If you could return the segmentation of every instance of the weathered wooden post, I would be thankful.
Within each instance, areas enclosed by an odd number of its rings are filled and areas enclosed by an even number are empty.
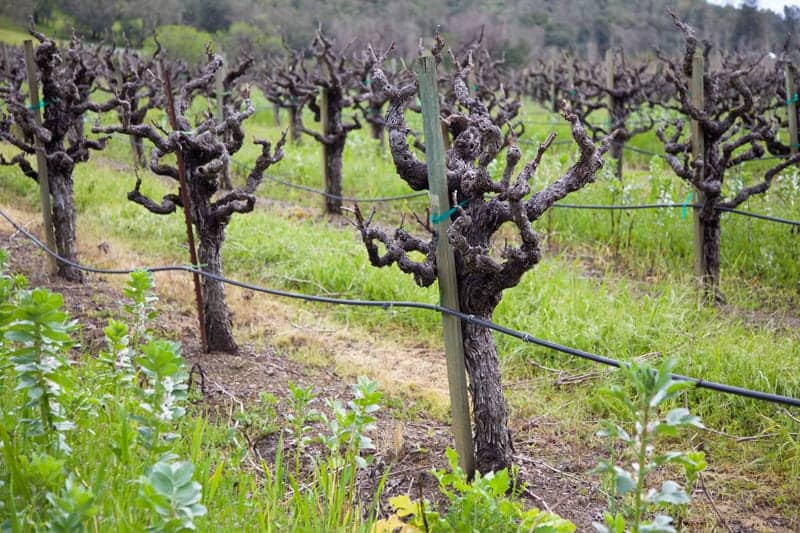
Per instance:
[[[695,273],[700,280],[703,287],[707,287],[707,272],[706,259],[704,251],[704,224],[700,216],[700,208],[696,206],[693,210],[695,255]],[[691,98],[692,105],[701,110],[705,108],[704,81],[705,60],[702,48],[698,47],[695,51],[692,63]],[[697,120],[691,120],[692,149],[694,160],[705,160],[705,146],[703,128]],[[695,187],[694,194],[694,204],[703,205],[704,193]]]
[[[615,68],[614,53],[612,48],[607,49],[605,54],[606,74],[606,87],[609,89],[613,89],[615,85]],[[608,117],[608,126],[609,132],[613,122],[613,115],[614,99],[610,92],[607,97]]]
[[[281,125],[281,120],[280,113],[281,109],[280,105],[276,102],[273,102],[272,107],[273,117],[274,119],[274,123],[276,127],[280,127]]]
[[[608,119],[607,128],[610,133],[614,127],[615,121],[623,112],[619,109],[620,103],[612,92],[615,88],[616,84],[616,66],[614,50],[610,48],[606,50],[605,60],[606,62],[606,87],[609,92],[607,97]],[[623,180],[623,150],[624,146],[623,141],[613,140],[609,154],[616,162],[616,175],[619,180]]]
[[[57,248],[53,224],[47,160],[42,143],[38,136],[34,135],[34,139],[37,161],[37,172],[43,220],[43,229],[48,248],[55,252]],[[41,110],[48,102],[39,102],[39,88],[32,40],[24,40],[24,48],[30,99],[30,106],[35,122],[39,127],[42,123]],[[51,276],[58,272],[58,261],[48,253],[48,258]]]
[[[443,149],[446,151],[450,149],[450,141],[449,124],[445,120],[440,118],[440,124],[441,132],[443,143]]]
[[[180,188],[180,194],[187,234],[187,242],[189,249],[191,265],[196,269],[200,268],[195,245],[189,192],[184,161],[182,151],[178,148],[176,155]],[[208,353],[208,344],[205,320],[205,315],[200,276],[197,272],[193,272],[193,280],[198,318],[201,336],[203,351]],[[160,65],[161,75],[164,85],[166,99],[168,119],[173,130],[177,131],[178,127],[169,73],[162,64]]]
[[[552,110],[554,113],[558,113],[560,109],[559,108],[558,85],[557,78],[558,70],[556,61],[553,61],[551,68],[551,76],[552,80],[551,91],[551,96]]]
[[[322,143],[322,160],[324,184],[324,190],[327,194],[324,198],[324,213],[341,213],[341,190],[337,187],[331,177],[330,159],[328,152],[328,143]],[[327,89],[323,88],[320,91],[320,119],[322,135],[327,137],[330,133],[329,121],[330,119],[329,112],[328,93]]]
[[[575,81],[574,83],[575,74],[575,70],[574,59],[567,55],[567,84],[568,94],[570,98],[575,98],[576,96]]]
[[[798,130],[797,109],[798,97],[796,90],[794,76],[794,66],[788,61],[785,67],[785,82],[787,102],[787,114],[789,131],[790,155],[795,155],[798,150]]]
[[[456,311],[460,309],[453,251],[447,239],[447,231],[450,223],[449,216],[443,215],[449,208],[450,203],[445,174],[445,157],[439,113],[439,97],[435,62],[433,56],[421,57],[416,68],[419,82],[419,93],[422,109],[431,205],[431,212],[440,218],[436,228],[438,233],[436,259],[441,303],[445,307]],[[455,441],[461,467],[470,478],[474,472],[474,453],[464,357],[461,323],[458,318],[443,314],[443,323],[449,388]]]

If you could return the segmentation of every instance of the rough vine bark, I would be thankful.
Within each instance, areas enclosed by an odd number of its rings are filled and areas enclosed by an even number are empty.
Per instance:
[[[464,57],[458,68],[467,68],[470,74],[466,81],[475,98],[479,99],[485,107],[493,123],[500,128],[507,128],[503,143],[509,143],[512,138],[520,138],[524,133],[524,123],[516,120],[522,105],[521,92],[514,89],[514,85],[509,83],[511,79],[504,67],[505,59],[493,59],[487,49],[482,46],[483,30],[481,34],[466,46],[460,57]],[[460,104],[458,97],[453,89],[451,80],[443,75],[440,79],[440,87],[443,94],[440,105],[443,118],[448,126],[449,135],[454,139],[460,134],[458,120],[451,121],[450,117],[457,109]],[[444,46],[442,42],[436,46]],[[436,39],[441,39],[437,34]]]
[[[287,109],[289,116],[289,135],[292,143],[299,144],[302,139],[302,111],[306,103],[317,90],[308,80],[309,74],[304,66],[304,50],[291,50],[284,42],[284,46],[287,55],[282,62],[275,64],[268,63],[262,67],[261,75],[256,77],[254,81],[267,99],[279,109]]]
[[[723,302],[724,298],[719,288],[720,276],[721,208],[736,208],[752,196],[765,193],[783,170],[800,162],[800,154],[788,156],[764,172],[756,181],[736,191],[727,192],[723,186],[727,171],[748,161],[762,158],[767,150],[777,154],[788,154],[789,148],[778,140],[779,120],[767,118],[762,114],[774,104],[772,98],[756,97],[750,87],[766,87],[762,80],[769,73],[759,66],[761,59],[746,61],[741,59],[724,61],[721,69],[716,71],[706,69],[703,76],[705,104],[701,109],[692,103],[689,92],[689,85],[692,75],[692,59],[699,43],[693,28],[679,20],[675,14],[671,13],[676,25],[684,35],[686,44],[684,55],[680,63],[661,56],[667,66],[666,79],[674,86],[678,96],[678,109],[689,118],[698,122],[703,132],[705,152],[701,155],[692,153],[691,139],[684,135],[684,120],[675,120],[657,129],[657,135],[664,145],[668,163],[677,175],[704,194],[699,216],[701,225],[703,270],[702,281],[706,301],[713,303]],[[703,54],[708,55],[710,47],[704,42]]]
[[[609,155],[616,160],[616,176],[621,180],[623,176],[623,150],[626,143],[635,136],[651,130],[654,126],[653,120],[643,116],[638,124],[633,124],[628,120],[647,104],[651,107],[660,102],[663,94],[659,87],[663,78],[655,73],[649,71],[649,63],[629,64],[626,60],[624,53],[621,49],[614,57],[613,85],[609,86],[598,73],[602,69],[585,67],[576,62],[571,98],[575,111],[597,139],[611,131],[619,130],[620,132],[612,144]],[[600,125],[590,124],[589,115],[600,109],[606,110],[610,119],[606,124]]]
[[[243,56],[235,66],[227,71],[222,79],[221,85],[222,89],[221,99],[222,103],[222,114],[230,107],[238,108],[242,103],[242,93],[236,89],[255,62],[251,56]],[[230,168],[230,160],[225,163],[221,174],[220,185],[223,190],[231,190],[234,188]],[[206,96],[218,102],[217,87],[216,82]]]
[[[517,172],[522,153],[514,143],[510,144],[505,153],[505,169],[500,180],[493,180],[488,169],[492,161],[503,156],[504,138],[500,129],[493,121],[484,102],[474,97],[467,84],[471,64],[467,60],[455,73],[451,83],[459,104],[449,121],[459,131],[446,155],[448,188],[455,208],[447,237],[454,249],[461,311],[490,321],[504,290],[516,286],[520,280],[541,258],[540,238],[530,225],[558,200],[592,182],[603,163],[602,157],[614,135],[607,136],[596,147],[576,115],[565,108],[562,115],[572,125],[572,135],[580,150],[579,159],[566,173],[533,195],[529,183],[555,136],[551,135],[539,148],[535,157]],[[461,326],[473,410],[477,468],[484,472],[506,468],[512,464],[513,450],[502,386],[499,358],[492,332],[482,327],[466,323]],[[420,221],[428,238],[416,237],[401,226],[391,234],[372,224],[372,216],[365,219],[356,205],[356,222],[372,264],[378,268],[395,264],[404,272],[412,274],[417,285],[430,286],[437,277],[435,254],[436,239],[441,237],[432,223]],[[407,143],[408,128],[403,113],[417,92],[416,80],[402,87],[390,84],[380,67],[384,54],[376,62],[372,77],[374,83],[390,96],[386,120],[392,157],[399,176],[415,190],[428,189],[427,167],[417,159]],[[497,232],[506,223],[513,224],[518,234],[518,244],[500,247],[495,241]],[[420,253],[425,259],[414,259]]]
[[[119,104],[115,96],[103,104],[91,102],[90,97],[96,82],[97,72],[76,37],[62,52],[54,42],[35,30],[29,30],[39,41],[35,54],[35,62],[39,73],[42,92],[43,121],[41,127],[35,123],[33,113],[27,102],[27,95],[23,94],[18,84],[10,84],[0,88],[9,113],[0,115],[0,137],[21,151],[8,160],[0,155],[0,164],[18,166],[26,176],[38,181],[38,173],[27,159],[36,155],[34,138],[42,143],[45,155],[52,202],[52,214],[58,254],[66,259],[77,263],[76,215],[73,194],[73,172],[76,164],[89,160],[91,150],[104,149],[108,136],[90,140],[84,133],[83,123],[87,112],[104,112]],[[57,274],[66,280],[80,282],[84,280],[83,271],[59,261]],[[15,135],[11,126],[16,127],[23,135]]]
[[[185,165],[192,220],[198,236],[198,257],[202,270],[217,276],[223,275],[222,250],[226,227],[234,214],[251,212],[255,204],[255,192],[263,180],[264,172],[283,157],[284,134],[273,150],[269,141],[256,140],[262,151],[247,179],[245,186],[216,196],[220,188],[220,179],[225,162],[242,147],[245,137],[241,123],[256,111],[248,96],[241,111],[229,106],[221,123],[209,116],[194,126],[186,118],[193,95],[214,82],[216,71],[223,65],[221,56],[213,56],[200,76],[189,81],[180,88],[175,107],[178,131],[167,132],[147,124],[132,124],[124,119],[121,125],[104,127],[96,126],[93,131],[105,133],[119,133],[147,139],[155,145],[150,158],[150,168],[156,175],[169,177],[177,184],[179,180],[177,168],[161,160],[180,152]],[[209,350],[234,353],[239,349],[232,332],[232,321],[225,297],[224,283],[203,276],[202,287]],[[166,215],[173,213],[182,205],[178,192],[165,195],[159,203],[141,193],[141,179],[137,178],[134,188],[128,195],[128,199],[157,214]]]
[[[323,131],[317,132],[302,126],[300,130],[322,144],[324,152],[325,197],[325,212],[332,214],[342,214],[342,162],[347,136],[350,131],[361,128],[361,124],[357,115],[352,115],[352,122],[345,122],[343,111],[347,108],[353,106],[356,95],[349,95],[350,89],[356,86],[356,71],[347,61],[343,53],[334,51],[332,42],[319,30],[311,48],[318,64],[317,72],[308,79],[320,91],[309,100],[309,106],[321,123]]]
[[[140,125],[144,123],[149,110],[164,107],[163,93],[148,74],[158,71],[156,62],[161,52],[161,47],[156,37],[157,49],[150,58],[144,58],[137,52],[129,48],[124,50],[117,50],[112,47],[103,54],[102,61],[104,67],[103,76],[106,80],[105,85],[100,84],[99,88],[109,93],[117,94],[120,100],[128,102],[124,112],[130,124]],[[142,138],[134,137],[132,143],[137,166],[145,166],[147,162]],[[118,114],[121,120],[123,111],[119,109]]]

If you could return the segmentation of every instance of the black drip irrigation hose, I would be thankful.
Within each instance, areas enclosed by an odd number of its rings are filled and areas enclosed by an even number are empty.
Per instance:
[[[535,337],[527,333],[511,329],[480,318],[444,307],[439,305],[408,301],[378,301],[336,298],[314,295],[307,295],[262,287],[212,274],[191,266],[178,265],[132,269],[104,269],[86,266],[67,260],[50,249],[36,237],[7,215],[4,211],[0,209],[0,215],[38,247],[61,263],[92,273],[115,275],[126,275],[138,270],[144,270],[152,272],[179,271],[195,273],[220,282],[256,292],[305,301],[337,305],[371,307],[377,307],[387,310],[394,308],[420,309],[450,315],[466,322],[486,328],[538,346],[604,365],[619,368],[630,364],[612,358],[562,345]],[[786,396],[713,382],[678,374],[670,374],[674,380],[693,383],[695,387],[787,406],[800,407],[800,399]]]
[[[429,195],[427,191],[421,191],[402,195],[371,198],[360,198],[335,195],[322,190],[307,186],[286,181],[271,175],[265,174],[266,178],[272,181],[288,187],[314,193],[329,198],[344,201],[349,201],[359,203],[375,203],[396,201],[416,198]],[[234,160],[230,160],[233,164],[247,171],[253,170],[246,165]]]
[[[628,205],[624,204],[616,205],[611,204],[607,205],[575,204],[555,203],[552,207],[561,208],[591,210],[633,210],[654,209],[677,208],[702,208],[703,206],[699,204],[689,203],[670,203],[648,204],[636,204]],[[731,208],[717,206],[715,209],[720,211],[767,221],[800,227],[800,222],[779,217],[772,216],[743,211]]]
[[[316,194],[329,198],[338,200],[359,203],[382,203],[412,199],[429,195],[427,191],[421,191],[402,195],[368,198],[351,197],[335,195],[319,189],[287,181],[268,174],[263,174],[266,178],[278,184]],[[556,203],[553,207],[575,209],[600,210],[637,210],[646,209],[703,207],[697,204],[668,204],[614,205],[589,205]],[[717,207],[718,210],[758,219],[800,227],[800,222],[772,216],[759,214],[723,207]],[[626,145],[622,148],[644,154],[662,157],[666,156]],[[231,163],[248,172],[253,169],[242,163],[231,159]],[[559,145],[574,144],[569,139],[552,142],[552,145]],[[523,139],[516,142],[531,145],[541,144],[531,140]]]

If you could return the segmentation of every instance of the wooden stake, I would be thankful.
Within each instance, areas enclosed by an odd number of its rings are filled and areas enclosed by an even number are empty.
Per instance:
[[[785,67],[785,82],[787,102],[787,111],[789,132],[790,154],[795,155],[798,151],[798,131],[797,108],[797,97],[794,76],[794,69],[791,63],[787,63]]]
[[[605,54],[606,70],[606,87],[613,89],[615,85],[615,68],[614,53],[612,48],[607,49]],[[614,98],[610,93],[608,96],[608,130],[611,131],[613,119]]]
[[[42,143],[38,136],[34,135],[34,139],[37,161],[37,172],[43,220],[43,229],[47,245],[55,253],[57,249],[52,216],[52,209],[48,173],[47,160]],[[24,40],[24,47],[31,108],[35,123],[40,126],[42,124],[41,111],[42,106],[39,99],[39,89],[34,58],[33,40]],[[58,271],[58,263],[55,257],[48,254],[50,273],[54,276]]]
[[[450,144],[451,146],[450,139],[449,128],[448,124],[445,120],[440,118],[440,122],[441,132],[443,144],[443,148],[445,152],[450,149]]]
[[[419,81],[419,94],[422,106],[424,135],[429,181],[429,188],[432,213],[439,216],[449,208],[448,188],[445,173],[445,158],[439,114],[439,97],[435,62],[433,57],[427,56],[419,59],[416,71]],[[474,453],[461,328],[460,319],[443,314],[443,320],[448,379],[456,447],[462,470],[471,478],[474,472]],[[439,288],[442,305],[456,311],[460,310],[454,256],[446,236],[450,218],[445,216],[437,225],[438,235],[436,256]]]
[[[692,105],[699,109],[704,109],[704,81],[705,60],[701,46],[695,50],[692,63],[691,94]],[[706,274],[706,264],[703,244],[704,238],[703,224],[700,218],[700,208],[693,208],[695,256],[695,274],[702,282]],[[704,135],[700,123],[696,120],[691,120],[692,151],[695,160],[700,159],[705,160],[705,150]],[[703,192],[695,188],[694,193],[694,204],[702,205],[704,198]]]
[[[215,88],[217,112],[216,114],[217,122],[221,124],[225,117],[224,102],[224,60],[223,62],[223,66],[218,69],[215,75]]]
[[[568,76],[567,83],[568,94],[570,99],[576,98],[576,93],[574,80],[575,74],[574,59],[567,55],[567,78]]]
[[[322,133],[326,138],[329,133],[329,126],[328,93],[327,89],[322,88],[320,94],[320,118]],[[322,142],[322,158],[324,185],[324,191],[332,195],[333,189],[331,179],[327,144]],[[340,204],[338,200],[328,196],[323,197],[324,205],[324,213],[333,213],[338,212],[340,208]]]
[[[200,268],[195,245],[190,202],[185,165],[181,150],[179,147],[176,153],[180,187],[180,194],[187,234],[187,242],[189,249],[191,265],[195,268]],[[205,324],[204,307],[200,280],[200,276],[197,272],[193,272],[193,279],[197,312],[200,329],[203,351],[208,353],[208,342]],[[178,130],[177,118],[175,113],[174,102],[169,74],[167,70],[162,64],[160,69],[165,91],[168,116],[172,130]]]

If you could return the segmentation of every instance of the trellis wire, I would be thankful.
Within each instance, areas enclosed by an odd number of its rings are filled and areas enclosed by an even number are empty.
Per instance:
[[[0,209],[0,215],[18,231],[30,240],[38,247],[58,261],[87,272],[111,275],[128,275],[137,270],[144,270],[152,272],[181,271],[198,274],[220,282],[252,291],[310,302],[349,306],[378,307],[387,310],[394,308],[404,308],[417,309],[441,313],[456,317],[466,322],[486,328],[538,346],[597,363],[617,368],[629,365],[629,363],[605,356],[581,350],[538,338],[528,333],[515,330],[469,314],[459,312],[439,305],[420,302],[346,299],[314,295],[307,295],[263,287],[209,273],[193,266],[180,265],[153,267],[142,267],[135,269],[107,269],[85,266],[62,257],[45,245],[35,236]],[[672,379],[693,383],[695,387],[787,406],[800,407],[800,399],[792,397],[759,391],[677,374],[671,374]]]

